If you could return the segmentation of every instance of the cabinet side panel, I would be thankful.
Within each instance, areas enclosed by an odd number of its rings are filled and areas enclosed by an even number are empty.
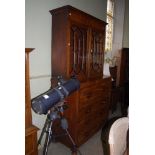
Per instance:
[[[56,76],[60,75],[64,76],[66,75],[67,61],[67,54],[66,50],[67,46],[67,18],[66,14],[57,14],[52,16],[52,52],[51,50],[52,54],[52,76]]]

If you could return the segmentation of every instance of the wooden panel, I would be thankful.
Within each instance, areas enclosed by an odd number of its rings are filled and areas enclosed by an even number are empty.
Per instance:
[[[38,154],[37,147],[37,132],[38,128],[36,128],[36,127],[32,125],[32,121],[31,106],[31,102],[30,89],[29,72],[29,53],[35,48],[26,48],[25,51],[25,154],[28,155],[36,155]]]
[[[54,17],[54,15],[67,13],[67,17],[69,17],[68,20],[74,20],[78,22],[80,22],[87,25],[87,26],[94,25],[97,29],[97,26],[100,30],[103,25],[105,26],[107,23],[89,14],[88,14],[85,12],[75,8],[69,5],[65,5],[67,6],[60,7],[52,10],[50,10],[50,12]]]
[[[129,82],[129,48],[123,48],[121,52],[121,58],[120,73],[120,78],[119,81],[120,79],[119,84],[120,86],[124,86],[124,83]]]
[[[31,104],[30,97],[31,99],[30,94],[30,89],[29,74],[29,53],[34,49],[32,48],[29,48],[25,49],[26,54],[25,52],[25,126],[26,128],[30,126],[31,126],[32,122],[31,109]]]
[[[36,141],[37,143],[37,134],[36,130],[37,132],[36,128],[32,126],[33,127],[29,127],[33,129],[27,129],[30,131],[27,131],[27,134],[25,138],[25,154],[28,155],[37,155],[37,151],[38,153],[37,148]]]
[[[27,154],[33,154],[34,150],[34,141],[33,141],[35,137],[34,135],[30,135],[28,136],[27,136],[25,140],[26,146],[25,145],[26,153]]]
[[[123,86],[124,91],[123,93],[124,103],[122,105],[122,112],[124,116],[126,116],[128,112],[127,111],[129,104],[129,48],[123,48],[121,52],[121,59],[120,74],[119,84],[122,88]]]
[[[67,51],[67,47],[69,42],[67,42],[67,23],[68,25],[66,14],[65,13],[61,14],[57,14],[57,15],[52,17],[52,23],[56,23],[52,26],[52,50],[53,52],[51,54],[51,66],[53,66],[51,72],[54,78],[55,77],[62,75],[64,77],[68,76],[67,75],[67,67],[68,63],[66,62],[70,61],[68,59],[68,52],[64,52],[62,51]]]

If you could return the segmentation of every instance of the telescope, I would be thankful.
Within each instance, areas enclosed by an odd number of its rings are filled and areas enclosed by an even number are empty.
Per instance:
[[[48,110],[49,110],[53,107],[58,103],[68,96],[72,93],[80,88],[80,83],[78,79],[74,77],[73,76],[70,80],[66,81],[63,80],[62,77],[58,77],[58,84],[55,88],[51,89],[50,89],[44,93],[38,96],[33,99],[32,98],[31,104],[32,102],[32,108],[34,111],[35,112],[39,114],[47,114]]]

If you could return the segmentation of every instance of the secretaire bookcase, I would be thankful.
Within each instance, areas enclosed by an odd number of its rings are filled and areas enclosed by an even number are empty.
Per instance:
[[[63,7],[52,10],[50,12],[52,15],[52,48],[51,50],[52,54],[51,60],[52,75],[51,80],[54,81],[55,77],[62,75],[64,79],[69,79],[72,75],[76,75],[80,82],[80,89],[72,94],[67,99],[69,107],[65,112],[65,115],[68,121],[69,127],[69,131],[78,146],[79,146],[85,142],[94,134],[100,129],[104,122],[107,118],[110,104],[111,77],[107,77],[103,75],[104,52],[105,38],[105,32],[106,24],[105,22],[71,6],[68,5]],[[69,141],[62,137],[62,141],[65,145],[70,146]],[[59,123],[57,123],[55,128],[57,128],[56,132],[60,132],[59,127]]]

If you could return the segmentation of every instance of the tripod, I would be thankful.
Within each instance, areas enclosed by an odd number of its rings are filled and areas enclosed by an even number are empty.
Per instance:
[[[48,111],[47,117],[43,128],[40,136],[38,141],[38,145],[41,145],[41,141],[44,134],[45,132],[46,134],[46,136],[43,149],[43,155],[47,155],[48,151],[48,147],[52,140],[54,142],[56,137],[64,136],[68,136],[72,144],[72,150],[71,148],[72,155],[77,155],[77,153],[78,151],[80,155],[82,155],[80,151],[78,149],[76,145],[69,132],[68,131],[68,123],[63,114],[64,111],[67,107],[67,105],[63,104],[66,102],[62,101],[64,102],[60,102],[59,105],[56,106],[52,108]],[[53,123],[56,119],[60,119],[61,123],[61,127],[64,131],[65,129],[65,134],[58,135],[54,135],[52,132],[52,127]]]

